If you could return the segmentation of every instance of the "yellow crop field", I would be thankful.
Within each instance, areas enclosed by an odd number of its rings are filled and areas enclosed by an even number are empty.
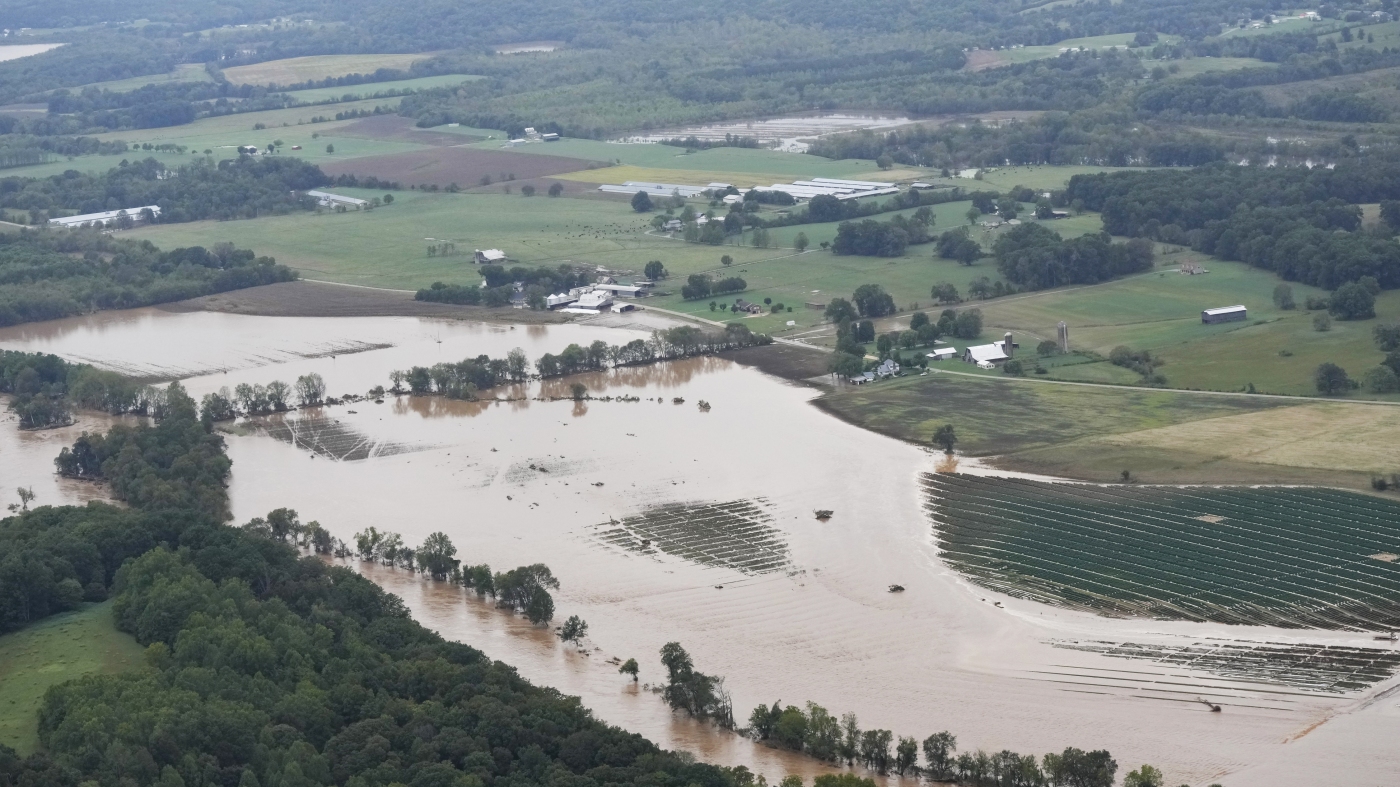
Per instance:
[[[411,53],[407,54],[370,54],[313,56],[284,59],[230,68],[223,71],[224,76],[233,84],[288,85],[358,73],[369,74],[381,68],[406,69],[414,63],[432,57],[434,53]]]
[[[1227,459],[1282,466],[1387,474],[1400,471],[1395,446],[1400,443],[1400,409],[1391,406],[1336,403],[1316,403],[1206,419],[1135,432],[1098,437],[1085,441],[1106,445],[1193,452]]]

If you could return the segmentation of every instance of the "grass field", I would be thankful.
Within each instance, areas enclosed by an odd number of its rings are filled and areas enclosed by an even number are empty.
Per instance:
[[[352,101],[367,98],[389,91],[414,91],[445,87],[453,87],[467,82],[482,79],[482,76],[455,74],[370,83],[360,85],[309,89],[289,92],[286,94],[301,102],[314,103],[333,101]]]
[[[0,636],[0,743],[15,748],[22,756],[32,752],[37,744],[37,713],[44,694],[49,687],[89,674],[112,673],[134,668],[141,664],[143,649],[132,637],[116,630],[112,622],[110,602],[88,606],[81,610],[54,616],[19,631]]]
[[[970,70],[981,70],[1059,56],[1070,49],[1086,49],[1093,50],[1114,47],[1129,47],[1135,37],[1131,32],[1081,38],[1069,39],[1049,45],[1026,46],[1015,49],[991,50],[981,50],[969,52],[966,68]],[[1163,40],[1168,42],[1178,40],[1176,36],[1162,36]]]
[[[1223,71],[1238,70],[1248,68],[1271,68],[1277,65],[1253,58],[1223,57],[1195,57],[1171,61],[1168,66],[1174,65],[1178,69],[1175,73],[1171,74],[1171,78],[1186,78],[1205,73]]]
[[[1018,185],[1036,189],[1059,189],[1067,185],[1071,177],[1078,174],[1092,174],[1142,170],[1134,167],[1120,168],[1094,166],[1020,165],[1003,167],[984,171],[980,180],[957,179],[937,179],[937,182],[961,186],[966,190],[991,189],[1004,191]]]
[[[989,336],[1011,329],[1025,348],[1055,337],[1057,323],[1064,320],[1070,327],[1071,347],[1106,356],[1117,345],[1149,350],[1166,361],[1161,370],[1173,387],[1240,391],[1252,383],[1260,393],[1313,395],[1312,372],[1323,362],[1336,362],[1358,379],[1384,355],[1375,347],[1370,333],[1377,320],[1334,322],[1329,332],[1314,331],[1311,313],[1301,309],[1285,311],[1275,308],[1271,293],[1279,281],[1273,274],[1238,263],[1205,258],[1189,251],[1159,256],[1157,271],[1089,287],[1077,287],[1008,297],[979,304]],[[1051,377],[1092,382],[1132,382],[1134,377],[1105,363],[1051,369]],[[1249,321],[1203,326],[1199,316],[1202,309],[1244,303],[1249,309]],[[1400,320],[1400,293],[1386,292],[1377,299],[1378,320]],[[1197,261],[1210,273],[1187,277],[1175,272],[1182,261]],[[1292,285],[1297,302],[1325,292],[1297,283]],[[1365,398],[1390,398],[1363,391],[1356,394]]]
[[[1008,380],[1004,376],[968,377],[934,374],[899,378],[876,384],[836,389],[819,400],[820,407],[844,419],[894,437],[926,445],[937,427],[951,422],[959,437],[958,450],[976,456],[1001,455],[1054,446],[1090,437],[1128,433],[1239,414],[1270,411],[1281,405],[1279,401],[1240,397],[1205,396],[1188,392],[1103,389]]]
[[[368,75],[381,68],[394,69],[406,69],[414,63],[431,58],[434,53],[323,55],[284,59],[224,69],[222,73],[232,84],[287,85],[342,76],[356,73]]]
[[[213,78],[202,64],[179,64],[170,73],[141,76],[95,83],[70,89],[71,92],[78,93],[88,88],[93,88],[115,92],[129,92],[151,84],[163,84],[183,82],[212,82]]]
[[[1090,486],[931,473],[923,479],[943,558],[979,584],[1020,597],[1109,615],[1304,628],[1382,631],[1400,626],[1400,566],[1377,557],[1391,555],[1400,539],[1400,503],[1333,490],[1268,488],[1176,488],[1127,485]]]

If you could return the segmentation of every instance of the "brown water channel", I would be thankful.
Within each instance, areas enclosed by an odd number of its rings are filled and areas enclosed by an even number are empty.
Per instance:
[[[1110,749],[1125,768],[1149,761],[1166,770],[1169,783],[1318,784],[1311,774],[1342,767],[1351,784],[1392,784],[1400,772],[1395,695],[1325,696],[1062,646],[1076,641],[1193,642],[1247,636],[1272,643],[1301,640],[1298,632],[1106,618],[1010,599],[970,585],[940,563],[922,507],[917,477],[937,464],[932,454],[832,419],[807,404],[815,393],[718,358],[706,358],[602,373],[498,392],[522,400],[498,403],[400,397],[245,421],[228,442],[233,464],[232,504],[236,522],[288,505],[346,540],[366,526],[399,532],[411,544],[438,529],[450,534],[463,560],[502,569],[543,561],[561,578],[557,615],[579,615],[590,623],[587,655],[452,588],[401,571],[353,563],[405,600],[422,623],[517,667],[525,677],[580,697],[600,718],[716,763],[746,765],[769,776],[820,772],[820,765],[672,716],[658,697],[620,676],[609,658],[638,658],[643,684],[662,678],[657,652],[667,640],[681,641],[704,672],[725,676],[741,720],[758,703],[815,701],[837,714],[854,710],[863,724],[921,738],[947,728],[963,748],[1044,753],[1069,746]],[[532,358],[574,342],[631,340],[640,332],[586,325],[515,328],[404,318],[274,318],[137,310],[0,331],[2,348],[49,351],[137,374],[181,376],[195,397],[224,386],[321,373],[334,396],[387,384],[389,370],[523,347]],[[41,503],[78,502],[98,490],[53,479],[51,457],[82,428],[102,428],[106,420],[86,415],[78,426],[34,435],[0,424],[0,489],[33,484]],[[640,397],[640,401],[538,401],[579,380],[597,397]],[[1308,633],[1307,640],[1360,644],[1357,635]],[[815,520],[813,509],[834,509],[830,521]],[[1226,705],[1212,714],[1198,696]]]

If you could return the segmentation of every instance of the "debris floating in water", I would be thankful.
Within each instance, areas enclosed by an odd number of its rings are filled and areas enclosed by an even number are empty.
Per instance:
[[[821,509],[814,510],[816,520],[827,521],[833,516],[834,512],[833,510]]]
[[[888,592],[893,593],[903,592],[905,589],[902,585],[896,584],[891,584],[888,588]]]

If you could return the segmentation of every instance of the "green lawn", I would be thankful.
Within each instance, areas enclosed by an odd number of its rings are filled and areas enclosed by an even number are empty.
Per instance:
[[[113,673],[139,667],[144,649],[129,635],[117,631],[113,624],[110,603],[89,605],[80,610],[51,617],[22,630],[0,636],[0,743],[15,748],[22,756],[32,752],[37,745],[37,713],[44,694],[49,687],[89,674]]]

